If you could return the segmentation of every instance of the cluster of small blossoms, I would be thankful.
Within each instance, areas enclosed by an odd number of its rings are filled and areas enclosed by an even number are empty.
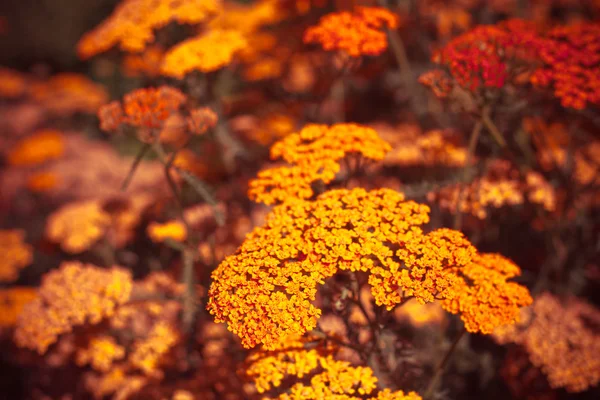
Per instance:
[[[29,95],[32,100],[41,105],[46,109],[56,115],[69,116],[77,112],[92,113],[96,113],[99,107],[108,101],[108,93],[104,86],[94,82],[85,76],[73,73],[65,73],[55,75],[45,81],[32,83],[29,89]]]
[[[17,142],[7,154],[7,161],[10,165],[17,166],[29,166],[41,164],[47,161],[54,160],[63,156],[65,149],[65,141],[62,132],[51,129],[43,129],[35,132],[31,135]]]
[[[261,342],[267,350],[277,345],[277,339],[292,334],[302,334],[315,328],[322,311],[311,303],[315,298],[318,285],[341,270],[368,273],[371,291],[377,305],[392,308],[407,296],[414,296],[422,303],[438,300],[455,300],[462,290],[470,290],[471,280],[477,278],[475,261],[480,262],[473,247],[459,232],[443,229],[425,235],[420,227],[429,221],[429,207],[405,199],[402,194],[389,189],[368,191],[358,188],[350,190],[342,189],[325,192],[313,201],[291,199],[273,209],[266,219],[265,225],[252,231],[235,254],[226,258],[212,274],[213,282],[209,290],[208,308],[216,322],[228,322],[228,329],[240,337],[244,347],[253,347]],[[470,303],[470,307],[451,308],[451,312],[466,313],[465,320],[470,322],[471,314],[482,313],[489,306],[475,301],[488,290],[496,290],[502,284],[502,288],[514,289],[504,281],[511,276],[492,271],[476,284],[477,289],[470,298],[456,301],[453,305]],[[469,330],[488,331],[489,323],[477,320],[469,325]],[[523,303],[510,292],[506,296],[507,306]],[[512,323],[514,318],[495,318],[491,323]],[[515,312],[513,307],[503,311],[508,315]]]
[[[114,101],[100,108],[98,114],[101,129],[108,131],[115,131],[122,123],[143,129],[138,131],[138,137],[143,141],[149,143],[153,142],[157,136],[167,138],[180,128],[195,135],[201,135],[216,125],[217,117],[213,111],[207,108],[199,108],[190,110],[188,116],[184,118],[182,108],[187,100],[187,96],[177,89],[169,86],[162,86],[155,88],[144,88],[135,90],[125,95],[122,102]],[[173,118],[177,118],[175,127],[172,123]],[[162,128],[165,132],[159,132]]]
[[[85,347],[79,348],[77,351],[75,360],[76,364],[80,366],[91,365],[92,368],[98,371],[107,372],[111,369],[114,363],[124,358],[125,356],[125,348],[117,343],[115,339],[112,336],[101,334],[90,338],[90,339]]]
[[[556,206],[556,192],[549,182],[541,175],[533,171],[528,171],[523,179],[519,178],[517,171],[511,168],[509,164],[500,160],[492,165],[486,176],[476,179],[465,186],[460,184],[444,187],[436,191],[429,192],[427,196],[429,201],[438,203],[442,208],[454,213],[458,212],[470,214],[480,219],[485,219],[491,210],[509,206],[515,206],[523,204],[526,198],[532,204],[539,205],[547,211],[554,211]]]
[[[483,88],[500,88],[515,78],[523,61],[533,58],[540,43],[535,30],[528,22],[517,20],[508,20],[495,25],[479,26],[468,32],[457,37],[451,41],[442,49],[434,54],[433,61],[447,68],[453,80],[464,89],[475,92]],[[422,82],[433,88],[438,88],[442,98],[449,93],[449,82],[444,80],[439,73],[429,73],[421,78]]]
[[[154,30],[159,29],[174,21],[180,24],[200,24],[218,13],[221,8],[221,2],[217,0],[123,0],[110,17],[97,27],[83,36],[77,46],[78,55],[82,58],[86,59],[108,50],[118,44],[121,50],[131,52],[140,52],[150,43],[154,41]]]
[[[369,56],[375,56],[384,52],[388,46],[386,29],[395,29],[398,25],[398,16],[384,8],[372,7],[356,7],[353,12],[345,11],[335,12],[322,17],[318,24],[306,30],[303,39],[305,43],[319,43],[326,51],[343,51],[352,57]]]
[[[32,262],[33,256],[33,247],[25,242],[25,232],[21,230],[0,230],[0,254],[2,254],[2,259],[0,262],[0,282],[12,282],[18,279],[20,270],[27,266]]]
[[[29,287],[14,286],[4,289],[0,289],[0,308],[2,309],[2,313],[0,313],[0,333],[2,333],[2,328],[14,327],[25,306],[36,298],[37,294],[36,289]]]
[[[589,22],[557,27],[544,35],[544,45],[541,50],[539,56],[544,64],[541,68],[537,69],[531,77],[531,82],[535,85],[545,87],[549,86],[554,88],[554,94],[561,102],[562,106],[577,109],[583,109],[589,104],[600,106],[600,24],[596,22]]]
[[[308,338],[303,338],[293,335],[280,341],[272,351],[259,350],[247,358],[248,367],[245,373],[254,380],[258,392],[263,393],[280,386],[283,380],[292,376],[307,382],[294,384],[288,391],[278,396],[279,400],[304,399],[324,399],[357,400],[365,399],[376,400],[390,399],[403,400],[421,400],[420,396],[414,392],[405,394],[401,391],[392,392],[388,389],[378,392],[378,396],[368,396],[377,391],[376,384],[378,380],[369,367],[353,366],[347,361],[340,361],[335,359],[336,348],[331,346],[327,347],[321,342]]]
[[[161,73],[166,76],[182,79],[189,73],[193,71],[200,71],[204,73],[212,72],[222,68],[230,64],[235,54],[247,46],[247,42],[241,32],[234,30],[214,29],[200,36],[189,39],[177,45],[166,53],[161,68]]]
[[[76,262],[65,262],[59,269],[50,272],[44,276],[37,298],[25,307],[18,320],[15,332],[15,340],[18,346],[37,350],[41,354],[45,353],[48,347],[56,341],[60,335],[71,331],[73,327],[87,323],[96,324],[103,319],[112,315],[117,307],[128,300],[132,289],[132,277],[128,271],[118,268],[106,270],[90,265],[86,265]]]
[[[460,313],[462,319],[465,325],[466,330],[470,332],[480,332],[484,334],[490,334],[499,326],[515,324],[519,319],[520,308],[532,304],[532,299],[527,288],[521,285],[507,280],[521,274],[521,270],[512,261],[498,254],[480,253],[475,256],[470,264],[458,270],[458,283],[454,284],[455,297],[442,301],[443,308],[454,314]]]
[[[382,140],[374,129],[351,123],[342,123],[330,126],[313,124],[304,127],[300,132],[289,135],[274,144],[271,148],[271,159],[282,159],[292,165],[273,168],[261,171],[255,180],[250,181],[248,195],[252,200],[270,205],[292,198],[308,199],[314,195],[311,185],[319,180],[327,184],[334,180],[335,176],[341,169],[340,161],[349,155],[357,155],[369,160],[382,160],[391,147],[388,143]]]
[[[549,293],[544,293],[535,299],[532,306],[521,310],[521,322],[512,326],[499,327],[494,333],[494,339],[501,344],[514,343],[521,345],[529,355],[529,359],[533,365],[540,368],[553,388],[564,388],[570,392],[581,392],[600,383],[600,361],[597,356],[600,351],[600,338],[598,332],[593,327],[600,323],[600,313],[597,308],[592,305],[572,297],[563,301]]]

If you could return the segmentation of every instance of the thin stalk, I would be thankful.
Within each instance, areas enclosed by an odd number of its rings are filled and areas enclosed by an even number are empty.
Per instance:
[[[461,339],[465,336],[466,330],[463,326],[461,331],[449,348],[445,355],[436,368],[433,376],[426,390],[424,395],[424,399],[430,399],[444,370]]]
[[[481,118],[485,126],[489,131],[491,133],[492,137],[502,149],[506,148],[506,142],[503,137],[501,133],[491,119],[489,113],[490,113],[489,109],[484,109]]]
[[[127,176],[126,177],[121,186],[121,191],[126,191],[139,165],[144,157],[151,148],[151,144],[144,144],[141,149],[137,153],[134,161],[131,166]]]
[[[461,204],[464,199],[469,168],[479,140],[483,125],[482,119],[479,119],[476,123],[471,133],[469,141],[465,164],[461,173],[461,187],[457,198],[456,213],[453,226],[455,230],[460,230],[462,223],[462,215]]]

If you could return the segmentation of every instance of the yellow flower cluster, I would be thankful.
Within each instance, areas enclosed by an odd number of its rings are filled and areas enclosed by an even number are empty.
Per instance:
[[[321,311],[310,303],[315,299],[318,284],[323,284],[325,279],[335,274],[338,270],[365,271],[381,276],[387,271],[398,271],[401,265],[393,259],[394,253],[385,243],[403,244],[422,232],[418,226],[428,222],[428,207],[411,201],[404,201],[404,196],[392,190],[382,189],[369,192],[360,188],[350,190],[333,190],[320,195],[314,202],[298,199],[292,199],[274,208],[267,217],[265,226],[257,228],[247,236],[245,241],[235,254],[226,258],[212,274],[213,282],[209,291],[208,308],[218,322],[228,322],[228,328],[242,338],[242,344],[248,348],[262,342],[267,349],[274,346],[278,338],[294,333],[301,334],[314,328]],[[372,286],[373,293],[379,304],[388,302],[379,287]],[[386,293],[393,292],[395,288],[385,288]]]
[[[519,320],[520,308],[531,304],[533,300],[527,288],[514,282],[506,282],[510,278],[520,275],[520,268],[508,259],[498,254],[486,253],[480,253],[474,257],[470,264],[459,270],[459,280],[455,287],[455,296],[442,302],[443,308],[454,314],[460,313],[467,331],[491,334],[496,328],[500,326],[513,324]]]
[[[18,346],[37,350],[41,354],[45,353],[48,347],[58,339],[59,335],[69,332],[75,326],[86,323],[97,324],[104,318],[113,314],[117,306],[126,302],[129,298],[132,287],[132,277],[128,271],[116,267],[106,270],[90,265],[85,265],[78,262],[66,262],[61,265],[60,269],[52,271],[45,275],[37,298],[25,307],[18,320],[15,335],[15,340]]]
[[[7,156],[7,160],[10,165],[17,166],[28,166],[41,164],[47,161],[59,158],[64,154],[65,148],[64,138],[62,133],[56,130],[40,130],[18,142],[10,151]]]
[[[273,209],[266,219],[265,225],[252,231],[235,254],[226,258],[213,273],[207,309],[215,316],[215,322],[228,322],[228,329],[241,337],[242,345],[249,348],[262,343],[267,350],[276,346],[278,338],[293,334],[302,334],[313,329],[322,312],[310,302],[315,300],[317,286],[340,270],[368,272],[372,295],[377,305],[383,305],[390,309],[407,296],[415,296],[420,303],[444,300],[448,310],[454,313],[460,312],[469,330],[490,333],[495,326],[515,322],[518,306],[527,305],[530,300],[527,288],[505,281],[519,273],[518,267],[501,257],[477,254],[473,246],[457,231],[441,229],[425,235],[420,227],[429,221],[429,207],[405,199],[402,194],[389,189],[368,191],[357,188],[350,190],[342,189],[325,192],[313,201],[291,199]]]
[[[53,242],[58,243],[65,252],[76,254],[87,250],[101,238],[102,238],[111,221],[109,215],[103,211],[99,201],[95,200],[70,203],[53,212],[48,218],[45,232],[48,239]]]
[[[153,222],[148,225],[147,232],[152,241],[156,243],[163,243],[166,239],[170,239],[181,242],[187,238],[187,232],[186,228],[182,222],[176,220],[172,220],[164,223]]]
[[[83,36],[77,45],[77,49],[79,57],[86,59],[108,50],[118,44],[121,50],[129,52],[139,52],[155,39],[153,30],[161,28],[174,21],[180,24],[199,24],[213,16],[220,10],[222,3],[218,0],[123,0],[110,17],[97,27]]]
[[[112,367],[114,362],[123,359],[125,355],[125,348],[117,343],[113,337],[104,334],[92,337],[87,344],[87,346],[77,350],[76,357],[76,362],[78,366],[91,365],[96,371],[108,372]]]
[[[531,363],[542,370],[553,388],[564,388],[570,392],[581,392],[600,383],[600,334],[593,328],[593,324],[600,321],[600,311],[594,306],[576,298],[569,298],[563,301],[549,293],[544,293],[536,298],[532,306],[521,310],[521,321],[517,325],[502,327],[494,331],[494,337],[500,344],[513,343],[521,344],[529,355]]]
[[[161,359],[179,340],[179,334],[172,326],[164,321],[160,321],[153,325],[151,332],[146,337],[135,344],[133,351],[129,358],[129,362],[135,367],[141,370],[147,375],[154,375],[159,376],[161,372],[157,371],[158,365]]]
[[[252,200],[270,205],[276,203],[285,201],[290,198],[306,199],[313,195],[311,184],[319,180],[327,183],[332,182],[341,167],[339,163],[346,155],[355,154],[371,160],[382,160],[390,149],[390,145],[381,139],[374,129],[351,123],[342,123],[330,126],[317,124],[311,124],[304,127],[300,132],[289,135],[274,144],[271,149],[271,156],[272,160],[281,159],[292,165],[264,170],[260,172],[257,177],[249,183],[248,195]]]
[[[0,254],[2,254],[2,259],[0,262],[0,283],[5,282],[12,282],[18,279],[19,273],[21,269],[27,266],[31,263],[33,256],[33,247],[24,242],[25,236],[25,232],[21,230],[0,230]]]
[[[378,381],[370,367],[352,366],[349,362],[336,360],[333,355],[338,351],[335,347],[327,347],[309,337],[300,337],[293,335],[280,341],[272,351],[259,350],[247,358],[248,367],[245,373],[254,380],[258,392],[263,393],[281,385],[283,380],[292,376],[306,381],[294,384],[287,392],[280,395],[276,399],[285,400],[315,399],[357,400],[361,399],[377,390],[376,383]],[[367,399],[422,400],[414,391],[406,395],[402,391],[392,392],[388,389],[379,392],[378,396]]]
[[[0,327],[10,327],[14,326],[25,305],[32,301],[36,298],[37,294],[36,290],[34,288],[26,287],[10,287],[12,288],[0,289],[0,308],[2,311],[0,314]]]
[[[164,59],[161,69],[162,74],[171,77],[182,79],[187,73],[198,70],[205,73],[215,71],[231,63],[233,56],[247,45],[246,39],[238,30],[226,30],[216,29],[211,30],[207,33],[197,37],[189,39],[177,45],[166,53]]]

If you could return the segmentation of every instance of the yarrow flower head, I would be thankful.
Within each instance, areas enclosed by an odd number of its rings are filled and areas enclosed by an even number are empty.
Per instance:
[[[66,262],[57,270],[52,271],[45,275],[37,298],[26,306],[19,318],[15,333],[15,340],[18,346],[37,350],[41,354],[45,353],[48,347],[56,341],[60,335],[71,331],[74,326],[81,325],[85,323],[97,324],[104,318],[112,315],[118,305],[125,303],[129,298],[132,286],[132,277],[128,271],[116,267],[107,270],[77,262]]]
[[[490,334],[500,326],[513,324],[519,320],[520,307],[529,306],[533,301],[527,288],[514,282],[507,282],[511,278],[520,275],[520,268],[508,259],[498,254],[482,253],[475,256],[472,262],[458,271],[459,282],[455,287],[456,295],[452,298],[443,301],[442,306],[448,311],[454,314],[460,313],[467,331]]]
[[[314,194],[310,184],[320,180],[326,183],[331,183],[341,168],[339,162],[348,155],[356,154],[368,160],[382,160],[391,147],[388,143],[381,139],[374,129],[351,123],[343,123],[330,126],[315,124],[305,126],[300,132],[291,134],[274,144],[271,148],[271,159],[282,159],[291,165],[264,170],[259,173],[257,177],[249,183],[249,199],[267,204],[282,202],[290,198],[310,198]]]
[[[213,16],[221,9],[221,2],[217,0],[123,0],[110,17],[100,25],[83,36],[77,46],[77,51],[80,58],[86,59],[108,50],[117,44],[122,50],[130,52],[140,52],[150,43],[154,41],[154,30],[159,29],[174,21],[180,24],[200,24]]]
[[[283,400],[299,398],[306,399],[361,399],[374,400],[378,399],[413,400],[421,400],[420,396],[414,392],[405,394],[401,391],[392,392],[388,389],[379,391],[377,396],[369,396],[377,392],[377,379],[370,367],[354,366],[349,362],[334,359],[338,349],[334,346],[327,345],[310,337],[293,336],[282,339],[272,351],[258,351],[252,354],[246,361],[247,365],[246,374],[254,380],[258,392],[263,393],[280,386],[284,380],[293,377],[303,381],[295,384],[286,392],[276,398]]]
[[[544,293],[537,297],[531,306],[521,310],[521,321],[517,324],[499,328],[494,333],[494,339],[501,344],[514,343],[521,345],[528,354],[532,364],[542,370],[553,388],[564,388],[569,392],[582,392],[600,383],[600,361],[597,356],[600,351],[600,335],[593,327],[600,323],[600,311],[592,305],[573,297],[568,298],[563,301],[549,293]]]
[[[25,232],[21,230],[0,230],[0,254],[2,254],[2,259],[0,262],[0,282],[12,282],[18,279],[19,273],[21,269],[27,266],[32,262],[33,256],[33,247],[25,242]]]
[[[353,12],[343,11],[329,14],[321,18],[318,25],[309,28],[304,32],[304,43],[319,43],[326,51],[339,50],[344,51],[353,57],[368,56],[375,56],[384,52],[388,45],[385,29],[395,29],[398,25],[398,17],[386,9],[377,7],[356,7]]]
[[[534,85],[542,87],[553,87],[555,96],[560,99],[563,106],[581,110],[588,104],[600,106],[600,22],[589,22],[565,26],[560,26],[553,29],[544,36],[544,45],[540,53],[540,57],[544,65],[531,76],[531,81]]]
[[[163,75],[180,79],[190,72],[197,70],[205,73],[215,71],[224,67],[231,63],[234,55],[245,47],[247,43],[242,33],[236,30],[226,30],[216,29],[197,37],[189,39],[179,44],[166,53],[161,69]]]
[[[540,42],[533,26],[522,20],[508,20],[495,25],[479,26],[468,32],[457,37],[451,41],[442,49],[434,54],[433,59],[436,63],[446,67],[456,83],[465,89],[474,92],[484,88],[496,89],[502,87],[510,81],[515,78],[521,61],[530,59],[534,57]],[[448,82],[441,79],[439,75],[433,75],[429,73],[421,78],[421,82],[433,86],[440,85],[441,98],[447,94]]]

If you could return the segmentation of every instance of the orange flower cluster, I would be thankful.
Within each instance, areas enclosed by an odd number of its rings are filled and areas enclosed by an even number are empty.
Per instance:
[[[0,307],[2,311],[0,314],[0,328],[7,327],[12,327],[15,325],[25,306],[37,297],[37,291],[33,288],[16,286],[4,289],[0,289]]]
[[[387,154],[383,161],[384,165],[405,167],[412,166],[438,166],[442,165],[452,167],[457,167],[464,166],[466,161],[467,149],[456,141],[452,132],[440,130],[435,130],[422,132],[419,127],[408,125],[401,125],[395,128],[388,127],[380,129],[376,128],[382,138],[391,144],[392,148]]]
[[[205,133],[216,125],[218,118],[215,112],[208,108],[202,107],[189,110],[189,115],[184,116],[182,109],[187,100],[187,96],[177,89],[169,86],[162,86],[155,88],[137,89],[125,95],[122,102],[114,101],[100,108],[98,114],[101,129],[108,131],[115,131],[122,123],[141,128],[136,134],[142,142],[151,143],[158,137],[163,142],[173,144],[186,142],[188,132],[195,135],[201,135]]]
[[[447,98],[453,90],[453,82],[443,70],[431,70],[420,75],[418,79],[419,83],[429,88],[433,92],[435,96],[441,99]]]
[[[235,254],[226,258],[213,273],[207,309],[215,316],[215,322],[227,322],[229,329],[241,338],[243,347],[253,347],[261,342],[267,350],[277,346],[277,339],[292,334],[302,334],[313,329],[322,312],[311,303],[316,298],[317,286],[340,270],[368,272],[371,291],[377,305],[383,305],[390,309],[407,296],[414,296],[422,303],[439,299],[453,302],[448,307],[451,312],[461,312],[470,330],[489,333],[489,325],[514,322],[514,307],[522,304],[528,289],[505,281],[518,273],[518,269],[505,272],[505,260],[483,256],[476,258],[476,249],[458,232],[443,228],[425,235],[419,227],[429,221],[428,206],[405,200],[403,194],[387,189],[369,191],[358,188],[327,191],[312,201],[292,199],[274,208],[267,217],[265,225],[257,228],[249,235]],[[489,320],[485,321],[479,316],[487,312],[496,312]],[[486,296],[495,297],[491,306],[481,299]],[[498,292],[504,289],[508,290],[500,300]],[[460,297],[464,290],[470,297]],[[490,265],[496,260],[501,265]]]
[[[98,113],[102,129],[107,130],[113,130],[122,123],[128,124],[133,126],[147,128],[160,128],[168,117],[176,113],[188,98],[182,92],[177,89],[167,86],[161,86],[157,88],[146,88],[134,90],[124,96],[122,106],[120,102],[113,102],[108,105],[101,108]]]
[[[540,368],[547,377],[550,384],[553,388],[563,387],[570,392],[581,392],[600,383],[600,361],[597,356],[600,352],[600,337],[597,330],[592,327],[600,323],[600,313],[597,308],[576,298],[568,298],[564,303],[550,293],[545,293],[536,298],[532,306],[523,310],[520,324],[500,328],[495,331],[494,337],[500,344],[513,343],[520,344],[528,352],[531,363]]]
[[[79,348],[76,354],[76,363],[80,366],[91,365],[95,370],[99,371],[108,372],[112,367],[115,361],[122,360],[125,356],[125,348],[117,343],[113,337],[102,334],[92,337],[88,342],[86,347]]]
[[[420,396],[413,392],[405,394],[401,391],[393,392],[388,389],[379,392],[377,397],[366,397],[377,390],[376,384],[378,380],[369,367],[353,366],[348,362],[336,360],[333,354],[338,350],[333,347],[326,347],[321,343],[313,344],[310,349],[304,347],[311,342],[311,338],[303,338],[295,336],[291,336],[280,341],[272,351],[259,351],[251,355],[247,360],[248,366],[246,374],[253,379],[259,393],[263,393],[273,388],[279,387],[283,380],[292,376],[308,382],[295,384],[287,391],[276,398],[283,400],[302,399],[377,400],[391,399],[402,400],[421,400]]]
[[[346,156],[355,154],[371,160],[382,160],[391,147],[388,143],[379,138],[376,131],[370,128],[350,123],[343,123],[330,126],[315,124],[305,126],[300,132],[289,135],[274,144],[271,149],[271,159],[282,159],[291,165],[261,171],[256,178],[249,183],[248,195],[252,200],[270,205],[279,202],[292,198],[306,199],[314,195],[310,184],[320,180],[326,183],[330,183],[341,168],[339,162]]]
[[[442,49],[434,54],[433,61],[448,68],[451,75],[458,85],[473,92],[483,88],[500,88],[514,79],[517,68],[522,60],[534,57],[539,46],[539,41],[533,26],[525,21],[517,20],[509,20],[495,25],[479,26],[468,32],[453,39]],[[436,75],[427,75],[422,78],[423,83],[438,82],[441,86],[442,94],[447,92],[444,88],[448,86]]]
[[[132,365],[143,372],[147,375],[161,375],[157,371],[158,364],[161,359],[179,340],[179,334],[171,325],[163,321],[158,321],[152,328],[146,338],[135,343],[133,351],[129,358]]]
[[[531,78],[532,84],[544,87],[550,86],[554,87],[554,95],[561,100],[562,106],[577,109],[583,109],[589,104],[600,106],[600,24],[595,22],[556,27],[545,35],[543,48],[539,55],[545,66],[535,71]]]
[[[205,73],[215,71],[224,67],[232,62],[233,56],[247,45],[246,40],[240,31],[235,30],[215,29],[197,37],[189,39],[177,45],[166,53],[161,69],[162,74],[168,76],[181,79],[190,72],[198,70]]]
[[[318,25],[308,28],[305,32],[303,39],[305,43],[319,43],[326,50],[344,51],[353,57],[368,56],[375,56],[384,52],[388,45],[385,29],[395,29],[398,25],[398,17],[386,9],[377,7],[356,7],[353,12],[343,11],[329,14],[321,18]]]
[[[205,21],[220,11],[221,4],[220,0],[123,0],[110,17],[100,25],[83,36],[77,46],[77,51],[80,58],[86,59],[108,50],[117,44],[121,49],[128,52],[141,52],[147,44],[153,42],[155,38],[153,31],[161,28],[174,21],[180,24],[198,24]]]
[[[160,76],[160,67],[164,58],[165,50],[159,46],[150,46],[141,53],[126,54],[123,58],[122,65],[121,65],[124,75],[130,77],[136,77],[143,76],[152,78]]]
[[[109,215],[102,210],[101,204],[96,200],[87,201],[67,204],[51,214],[48,219],[45,232],[48,239],[53,242],[59,243],[62,249],[69,253],[80,253],[87,250],[101,238],[102,238],[111,221]]]
[[[554,211],[556,206],[556,194],[554,189],[542,175],[532,171],[528,171],[523,180],[519,179],[517,171],[511,168],[509,163],[501,160],[492,164],[486,176],[476,179],[465,187],[459,184],[442,188],[428,193],[427,197],[429,201],[436,202],[443,208],[453,213],[460,212],[470,214],[480,219],[485,219],[491,209],[523,204],[526,198],[533,204],[539,205],[548,211]]]
[[[498,254],[482,253],[473,257],[473,261],[459,271],[459,283],[455,285],[455,296],[442,302],[443,308],[454,314],[460,313],[467,332],[480,332],[484,334],[491,334],[496,328],[500,326],[513,324],[519,320],[520,307],[529,306],[533,301],[527,288],[516,283],[506,281],[521,274],[520,268],[511,261]]]
[[[32,84],[29,91],[30,97],[45,108],[55,114],[68,116],[77,112],[92,113],[96,113],[99,107],[108,101],[108,94],[106,89],[102,85],[95,83],[83,75],[71,73],[56,74],[46,81]]]
[[[25,242],[25,232],[21,230],[0,230],[0,254],[2,254],[2,259],[0,262],[0,282],[11,282],[17,280],[19,275],[20,270],[27,266],[32,262],[33,256],[33,247]]]
[[[151,202],[152,198],[143,194],[133,196],[128,199],[110,198],[103,200],[98,199],[69,203],[52,213],[48,218],[45,233],[49,240],[59,244],[64,251],[73,254],[80,253],[90,249],[99,239],[106,237],[113,246],[120,247],[130,240],[144,210]],[[110,209],[112,203],[118,205],[114,210]]]
[[[7,160],[10,165],[17,166],[28,166],[41,164],[47,161],[59,158],[64,155],[65,147],[63,132],[51,129],[44,130],[40,130],[21,140],[10,150],[7,156]]]
[[[112,315],[118,305],[125,303],[129,298],[132,287],[132,280],[131,275],[128,271],[114,267],[110,270],[106,270],[90,265],[85,265],[78,262],[65,262],[59,269],[50,272],[44,276],[37,298],[25,307],[18,320],[14,339],[19,346],[36,350],[41,354],[45,353],[48,347],[56,341],[60,335],[71,331],[73,327],[87,323],[96,324],[103,319]]]
[[[153,222],[149,224],[147,229],[148,235],[152,240],[153,242],[158,243],[164,242],[167,238],[176,241],[183,242],[187,237],[187,231],[183,223],[179,221],[169,221],[165,223],[161,223]]]
[[[358,188],[351,190],[332,190],[321,195],[313,202],[297,199],[291,199],[273,209],[267,217],[266,226],[255,228],[235,254],[226,258],[212,274],[213,282],[210,288],[208,308],[216,322],[227,322],[230,330],[240,336],[245,347],[252,347],[261,342],[268,349],[276,345],[277,339],[293,333],[301,334],[314,328],[321,311],[310,303],[315,299],[318,284],[324,284],[324,279],[333,275],[339,270],[364,271],[372,270],[380,275],[384,274],[384,266],[399,269],[399,264],[392,259],[394,252],[383,243],[404,243],[421,230],[417,227],[428,221],[428,207],[405,200],[402,194],[385,189],[368,192]],[[381,302],[386,301],[378,293],[373,295]],[[381,260],[382,267],[376,266],[375,259]],[[373,285],[373,291],[382,289]]]

